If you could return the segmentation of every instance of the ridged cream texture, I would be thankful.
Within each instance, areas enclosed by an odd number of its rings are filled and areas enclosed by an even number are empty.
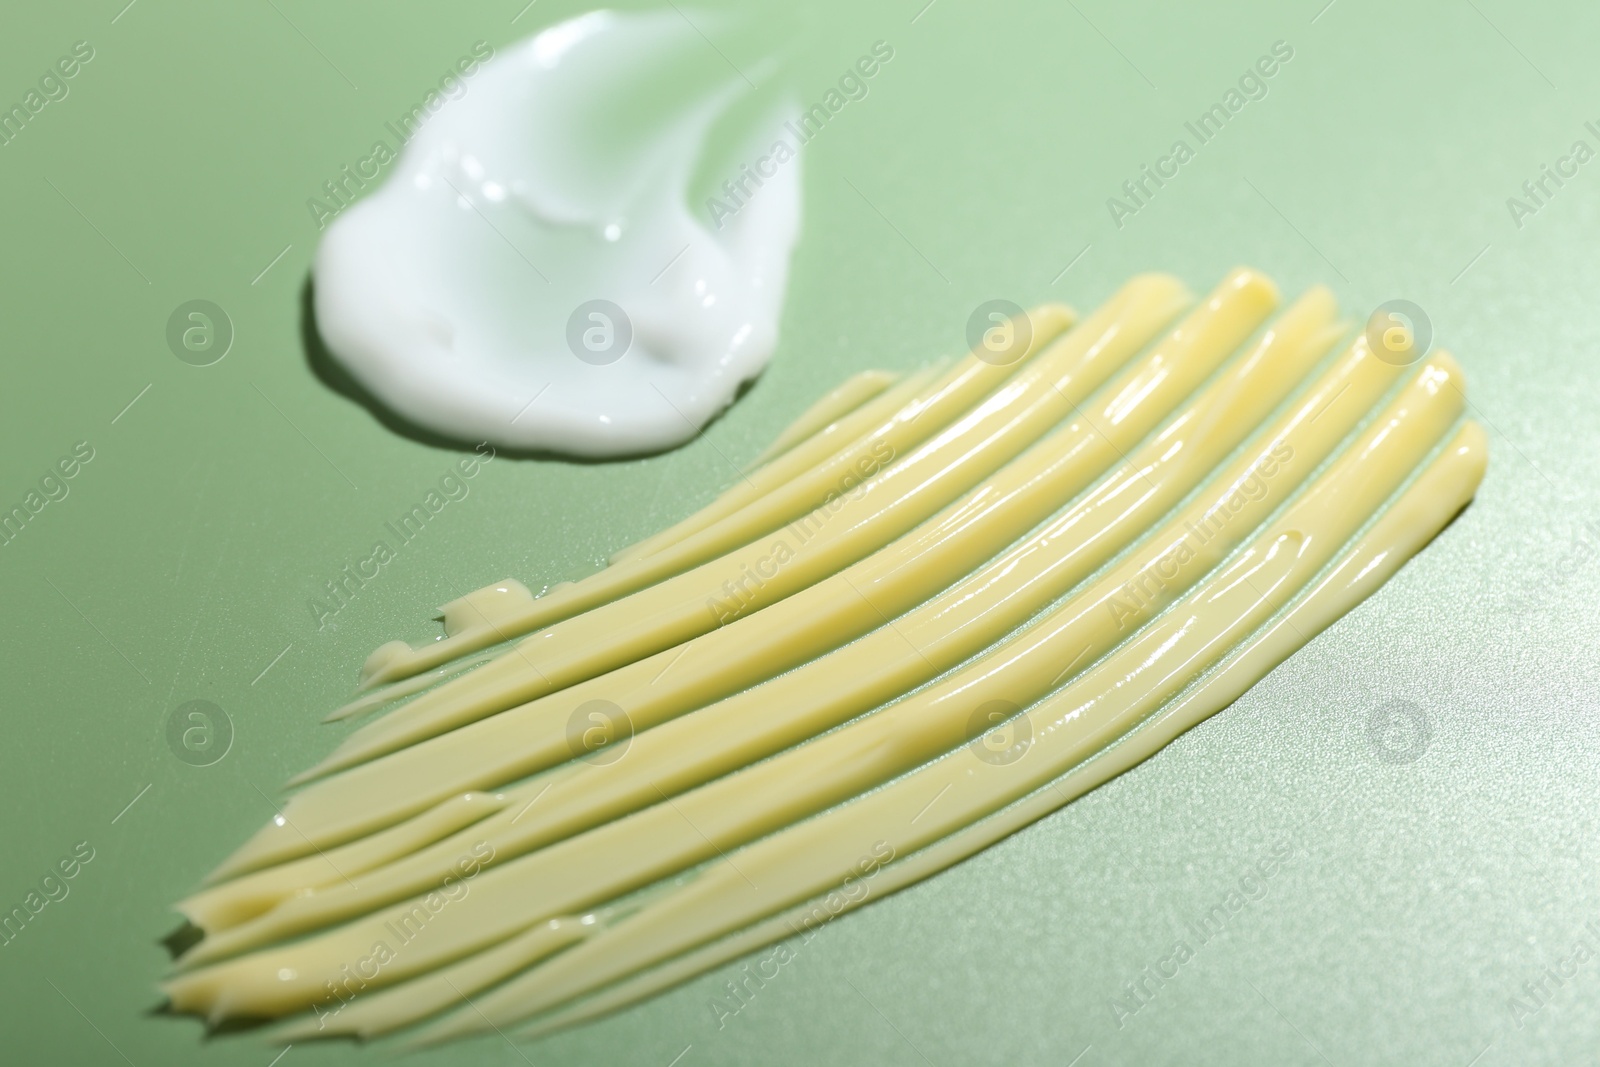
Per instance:
[[[427,1021],[416,1040],[430,1042],[526,1022],[538,1033],[613,1010],[945,868],[1126,769],[1225,704],[1382,583],[1472,498],[1487,459],[1482,431],[1465,419],[1462,374],[1448,354],[1374,353],[1362,335],[1346,346],[1333,295],[1314,287],[1281,311],[1275,285],[1242,268],[1197,302],[1171,277],[1138,276],[1084,319],[1055,304],[1030,312],[1034,343],[1016,363],[999,367],[974,355],[902,377],[865,371],[818,400],[721,497],[666,532],[615,554],[608,569],[537,596],[508,579],[445,606],[441,640],[380,647],[363,670],[364,692],[332,717],[355,717],[393,704],[298,780],[302,788],[178,910],[205,933],[164,986],[174,1008],[214,1019],[306,1014],[276,1036],[381,1035]]]

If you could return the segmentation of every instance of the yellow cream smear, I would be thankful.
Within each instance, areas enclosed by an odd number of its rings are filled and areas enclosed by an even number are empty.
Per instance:
[[[1056,305],[1029,312],[1034,342],[1011,366],[989,365],[978,354],[901,378],[873,370],[850,379],[807,410],[724,494],[668,531],[618,553],[608,569],[537,596],[503,581],[447,605],[442,640],[380,647],[362,672],[366,691],[336,717],[388,708],[298,780],[303,787],[179,909],[204,934],[164,986],[173,1008],[210,1018],[291,1016],[276,1037],[378,1036],[420,1024],[424,1043],[526,1022],[536,1034],[612,1011],[860,904],[936,873],[1127,769],[1224,705],[1379,586],[1471,500],[1487,459],[1482,431],[1466,420],[1460,370],[1446,353],[1373,352],[1363,335],[1344,347],[1333,295],[1316,286],[1283,309],[1271,280],[1240,268],[1197,302],[1171,277],[1137,276],[1081,322]]]

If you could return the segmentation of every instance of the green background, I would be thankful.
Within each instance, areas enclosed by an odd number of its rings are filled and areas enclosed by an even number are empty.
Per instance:
[[[278,1053],[249,1036],[205,1040],[194,1020],[152,1017],[173,901],[270,814],[277,784],[330,749],[339,730],[317,721],[350,690],[357,664],[381,640],[431,634],[430,607],[507,574],[539,587],[587,572],[608,552],[694,509],[818,393],[863,366],[906,368],[961,349],[967,316],[984,299],[1063,299],[1086,310],[1135,270],[1170,269],[1202,289],[1237,262],[1268,270],[1289,290],[1326,280],[1357,320],[1382,300],[1415,300],[1462,363],[1494,456],[1476,504],[1378,595],[1160,757],[958,868],[830,926],[720,1031],[707,1004],[731,973],[712,974],[604,1023],[517,1048],[494,1037],[415,1057],[428,1064],[1011,1063],[1516,1064],[1588,1062],[1600,1031],[1600,956],[1586,962],[1519,1026],[1507,1000],[1567,954],[1599,915],[1595,612],[1600,573],[1578,539],[1596,508],[1599,161],[1591,162],[1518,228],[1504,202],[1600,119],[1599,9],[1490,0],[1393,5],[1366,0],[1231,4],[835,3],[717,23],[698,7],[710,66],[786,58],[782,82],[810,103],[879,38],[896,56],[804,153],[805,218],[777,352],[764,378],[700,440],[659,457],[601,465],[498,459],[323,630],[305,602],[435,483],[457,454],[393,432],[314,373],[303,345],[302,296],[318,233],[304,204],[481,38],[499,47],[582,9],[561,0],[472,4],[103,1],[12,9],[0,38],[0,102],[10,105],[78,39],[96,56],[0,155],[5,250],[0,259],[0,507],[10,508],[79,440],[97,455],[0,555],[4,675],[0,905],[9,910],[80,840],[95,859],[0,955],[0,1057],[11,1063],[243,1064],[263,1067]],[[1104,203],[1279,39],[1295,50],[1269,87],[1121,229]],[[1108,1002],[1284,838],[1294,853],[1265,891],[1120,1028]],[[237,333],[226,359],[199,369],[173,358],[163,334],[174,307],[199,297],[223,306]],[[195,698],[221,705],[237,732],[226,758],[201,769],[176,760],[164,738],[169,713]],[[1401,697],[1427,714],[1427,749],[1410,764],[1384,762],[1367,734],[1372,710]],[[342,1044],[291,1048],[281,1067],[388,1056]]]

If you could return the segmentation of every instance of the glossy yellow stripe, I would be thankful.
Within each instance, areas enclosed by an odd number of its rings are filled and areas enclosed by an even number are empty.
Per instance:
[[[1156,539],[1054,615],[951,678],[895,707],[749,771],[477,876],[470,896],[439,914],[372,983],[390,984],[484,947],[544,919],[599,902],[801,816],[818,804],[846,799],[872,782],[961,744],[969,712],[1000,699],[1031,703],[1084,642],[1112,643],[1175,600],[1183,587],[1208,570],[1280,500],[1270,490],[1253,500],[1239,478],[1219,498],[1186,508],[1181,537]],[[1163,700],[1197,671],[1197,657],[1225,654],[1235,629],[1259,612],[1246,634],[1314,575],[1398,486],[1459,416],[1462,403],[1447,356],[1431,361],[1367,431],[1245,550],[1156,625],[1136,634],[1126,646],[1065,690],[1082,700],[1052,699],[1026,715],[1034,738],[1022,761],[1003,766],[960,753],[841,808],[845,822],[825,847],[860,843],[864,829],[927,820],[894,840],[906,851],[952,832],[1066,770],[1059,761],[1082,759],[1085,727],[1146,683]],[[350,957],[361,954],[412,909],[403,904],[296,943],[261,951],[174,978],[166,987],[179,1010],[275,1015],[311,1004]],[[647,944],[668,943],[712,914],[736,914],[751,898],[773,903],[764,914],[806,895],[807,849],[754,846],[617,928],[637,929],[642,916],[653,917]],[[479,1005],[492,1016],[534,986],[534,1001],[553,995],[541,968],[491,993]],[[710,889],[734,877],[754,879],[735,907],[703,903]],[[573,949],[549,965],[557,974],[601,948],[607,937]],[[955,795],[922,812],[935,792]],[[762,866],[754,876],[744,862],[753,855]]]
[[[879,369],[870,369],[853,375],[823,395],[774,438],[749,466],[758,467],[825,429],[879,395],[895,383],[899,376],[893,372]]]
[[[612,564],[649,555],[661,547],[680,541],[732,514],[779,486],[793,481],[889,423],[897,414],[923,396],[933,382],[949,370],[948,360],[915,371],[877,396],[785,447],[782,442],[818,417],[809,411],[782,433],[745,471],[741,478],[704,507],[679,522],[611,555]],[[831,393],[818,402],[819,406],[831,403]],[[863,375],[883,375],[883,371],[868,371]]]
[[[1138,761],[1220,706],[1384,579],[1472,495],[1484,467],[1483,434],[1469,423],[1441,448],[1464,403],[1454,362],[1436,355],[1342,451],[1340,444],[1399,372],[1357,344],[1273,416],[1328,339],[1332,298],[1314,290],[1213,378],[1213,372],[1277,301],[1270,281],[1238,270],[1149,354],[1104,384],[1160,327],[1131,327],[1184,299],[1171,278],[1137,278],[1085,323],[977,389],[981,368],[932,369],[897,383],[870,371],[812,404],[745,478],[672,530],[634,546],[612,570],[535,601],[517,582],[498,583],[445,606],[446,640],[420,651],[392,642],[368,661],[369,692],[335,717],[422,693],[356,734],[311,775],[322,775],[213,875],[244,875],[196,894],[181,905],[209,933],[165,986],[173,1008],[211,1017],[276,1016],[315,1005],[319,1016],[279,1032],[290,1041],[322,1033],[381,1034],[474,1000],[423,1034],[426,1043],[538,1016],[540,1032],[611,1009],[749,948],[854,906],[866,876],[876,897],[947,866]],[[576,750],[566,728],[596,701],[621,700],[638,734],[621,764],[556,766]],[[781,516],[821,486],[816,471],[845,472],[832,499],[780,533]],[[769,571],[756,554],[778,536],[799,543]],[[697,584],[720,578],[701,619],[692,617]],[[907,452],[879,452],[891,432],[913,442]],[[459,656],[537,629],[499,652]]]
[[[504,809],[509,799],[489,793],[468,792],[447,799],[405,823],[327,851],[321,851],[200,890],[173,907],[198,928],[208,932],[230,928],[266,913],[287,899],[317,887],[346,882],[350,878],[400,860],[420,849],[443,840],[454,844],[457,833]],[[452,847],[447,866],[454,863],[463,851]]]
[[[579,917],[561,917],[544,922],[487,951],[401,985],[369,992],[357,973],[334,984],[332,996],[314,1009],[311,1018],[287,1024],[272,1035],[275,1042],[288,1043],[345,1036],[372,1038],[461,1003],[463,998],[508,974],[526,968],[600,931],[595,915]]]

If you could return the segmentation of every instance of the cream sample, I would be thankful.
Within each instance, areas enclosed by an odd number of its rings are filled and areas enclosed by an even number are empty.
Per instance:
[[[598,10],[556,25],[490,59],[458,99],[448,100],[420,127],[383,186],[339,215],[322,239],[314,268],[317,324],[334,355],[378,398],[416,424],[460,440],[586,456],[613,456],[662,449],[687,441],[763,368],[776,344],[790,256],[800,221],[800,162],[780,166],[737,215],[716,230],[687,203],[687,188],[709,130],[744,83],[729,77],[660,108],[657,85],[705,48],[696,30],[673,10],[639,15]],[[657,112],[652,128],[630,129],[624,117]]]
[[[1460,369],[1442,352],[1409,372],[1357,342],[1319,367],[1337,335],[1332,295],[1314,288],[1248,341],[1277,303],[1270,281],[1240,270],[1158,340],[1182,293],[1169,280],[1141,279],[1015,368],[978,379],[963,365],[895,381],[873,374],[819,401],[754,471],[769,482],[731,492],[682,524],[686,540],[711,532],[691,567],[601,584],[540,623],[525,592],[504,582],[456,603],[510,620],[532,634],[474,667],[400,656],[388,685],[421,692],[377,720],[182,908],[207,933],[166,986],[174,1007],[214,1017],[315,1012],[278,1035],[383,1034],[450,1011],[420,1035],[426,1043],[533,1018],[538,1032],[613,1009],[855,903],[863,877],[884,891],[929,875],[1137,762],[1230,699],[1377,586],[1469,500],[1484,470],[1483,433],[1464,421]],[[808,472],[867,454],[902,412],[958,381],[969,385],[932,430],[868,475],[784,565],[801,574],[702,627],[686,615],[696,569],[713,578],[765,545],[819,485]],[[602,701],[629,720],[597,746],[574,736],[571,724]],[[616,568],[639,567],[673,546],[646,542],[620,554]]]

